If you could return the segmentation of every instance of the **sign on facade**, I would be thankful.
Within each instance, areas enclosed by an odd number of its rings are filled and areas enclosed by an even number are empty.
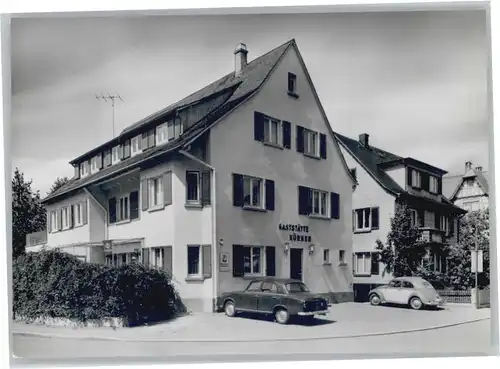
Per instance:
[[[483,250],[479,250],[477,251],[471,251],[471,272],[474,273],[482,273],[483,271]]]
[[[281,231],[285,231],[289,232],[289,242],[311,242],[311,236],[307,234],[309,231],[309,226],[306,226],[298,224],[288,224],[280,223],[277,228]]]
[[[228,272],[229,270],[229,254],[226,252],[220,252],[219,255],[219,270],[222,272]]]

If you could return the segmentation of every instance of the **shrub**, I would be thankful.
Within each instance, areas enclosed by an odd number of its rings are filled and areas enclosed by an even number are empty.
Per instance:
[[[72,319],[83,322],[93,319],[100,319],[106,317],[115,317],[122,318],[130,325],[135,325],[170,319],[185,309],[167,273],[157,269],[152,269],[139,264],[132,264],[119,267],[112,267],[84,262],[71,255],[56,251],[42,251],[20,255],[13,263],[13,314],[29,318],[46,317],[56,317]]]

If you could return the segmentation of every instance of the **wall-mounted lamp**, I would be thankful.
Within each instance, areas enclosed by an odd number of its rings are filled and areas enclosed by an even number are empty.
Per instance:
[[[310,244],[308,247],[309,253],[310,255],[314,253],[315,247],[315,245],[314,244]]]
[[[287,242],[285,242],[284,245],[284,253],[287,254],[288,254],[290,244]]]

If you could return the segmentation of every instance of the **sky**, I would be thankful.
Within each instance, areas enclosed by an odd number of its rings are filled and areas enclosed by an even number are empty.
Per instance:
[[[115,132],[119,131],[142,118],[175,102],[232,71],[234,67],[234,49],[239,42],[247,43],[249,61],[294,38],[305,62],[333,130],[351,137],[367,132],[373,145],[401,156],[409,156],[456,174],[464,172],[464,163],[469,160],[488,171],[488,144],[490,128],[487,113],[488,96],[487,91],[488,45],[485,13],[476,11],[438,12],[365,13],[198,16],[158,16],[34,18],[13,19],[11,32],[12,78],[11,142],[13,167],[18,167],[33,183],[33,187],[45,195],[57,177],[74,175],[69,161],[112,138],[112,105],[95,99],[95,94],[121,94],[123,101],[117,102],[115,112]]]

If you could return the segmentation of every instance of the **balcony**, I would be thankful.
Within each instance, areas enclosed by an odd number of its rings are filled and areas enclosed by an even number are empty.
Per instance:
[[[424,242],[431,243],[444,243],[444,231],[433,228],[426,227],[422,227],[418,229],[422,230],[421,231],[421,235],[420,240]]]

